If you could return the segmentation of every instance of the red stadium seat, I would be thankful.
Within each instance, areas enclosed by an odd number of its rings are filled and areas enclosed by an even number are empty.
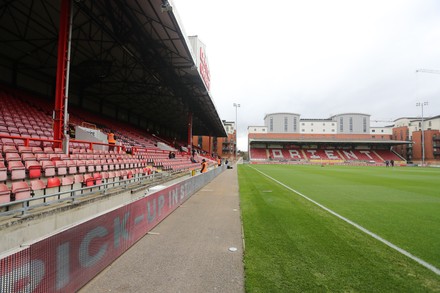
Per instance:
[[[20,182],[13,182],[12,185],[12,196],[14,199],[15,200],[19,200],[26,199],[31,197],[30,188],[27,182],[23,181],[18,181]]]
[[[22,160],[19,154],[17,153],[5,153],[5,160],[9,162],[10,161],[20,161]]]
[[[22,154],[25,153],[32,153],[32,147],[26,146],[18,146],[18,152]]]
[[[6,144],[3,144],[3,153],[18,153],[18,151],[14,144],[10,145]]]
[[[36,161],[26,161],[25,164],[25,169],[27,170],[29,178],[40,178],[41,176],[41,172],[42,168],[40,164]]]
[[[101,171],[102,179],[108,179],[109,177],[109,172],[104,172],[106,171],[102,172]]]
[[[94,162],[93,160],[86,160],[87,172],[92,173],[95,171],[95,167]]]
[[[49,154],[53,154],[54,152],[53,148],[49,146],[45,146],[43,149],[44,153]]]
[[[100,159],[100,165],[102,166],[102,170],[104,171],[108,171],[109,170],[108,166],[109,168],[107,161],[104,159]]]
[[[66,175],[67,173],[67,165],[66,161],[55,161],[55,165],[57,170],[57,174],[60,175]]]
[[[36,147],[32,147],[32,153],[36,154],[40,154],[43,153],[43,149],[42,151],[41,147],[40,147],[34,146]]]
[[[93,160],[93,163],[95,167],[95,171],[97,172],[101,172],[102,170],[101,160],[97,159],[98,160]]]
[[[54,176],[55,174],[55,164],[51,161],[42,161],[41,164],[43,171],[46,177]]]
[[[34,180],[33,179],[30,183],[32,192],[34,197],[37,196],[37,197],[40,196],[44,195],[45,191],[44,191],[46,187],[46,183],[42,180],[38,179]]]
[[[43,180],[39,179],[34,180],[30,181],[31,185],[31,190],[35,191],[37,190],[41,190],[45,188],[46,188],[46,184]]]
[[[47,188],[58,187],[61,185],[61,182],[59,178],[57,177],[51,177],[53,178],[48,178],[47,183]]]
[[[8,147],[12,147],[16,149],[15,147],[15,143],[14,143],[13,139],[7,138],[1,138],[1,142],[3,145],[3,152],[5,152],[5,146]],[[18,153],[18,150],[17,151]]]
[[[0,183],[0,204],[10,202],[11,198],[10,199],[11,192],[5,183]]]
[[[60,148],[54,148],[54,153],[59,154],[64,154],[63,150]]]
[[[84,179],[84,176],[81,174],[77,174],[75,175],[74,176],[74,183],[83,183]]]
[[[99,173],[94,173],[93,176],[96,185],[102,184],[102,180],[103,178],[101,174]]]
[[[36,156],[34,154],[25,152],[21,154],[21,160],[25,162],[26,161],[36,161]]]
[[[11,175],[11,180],[14,180],[25,179],[26,175],[25,171],[25,167],[21,161],[11,161],[9,162],[8,163],[8,170]]]
[[[7,169],[3,161],[0,161],[0,181],[6,181],[7,179]]]
[[[42,153],[37,153],[35,154],[37,159],[37,160],[41,162],[44,161],[49,161],[50,159],[48,154]]]
[[[62,186],[71,185],[74,183],[74,178],[72,177],[63,177],[61,181],[61,184]]]
[[[77,169],[76,162],[75,160],[67,160],[66,163],[66,165],[68,169],[68,173],[71,174],[75,174],[77,173]]]
[[[93,176],[89,174],[85,174],[84,177],[84,183],[86,187],[87,185],[87,187],[95,185],[95,180]]]
[[[84,160],[76,160],[76,163],[78,170],[79,173],[85,173],[86,171],[86,164]]]

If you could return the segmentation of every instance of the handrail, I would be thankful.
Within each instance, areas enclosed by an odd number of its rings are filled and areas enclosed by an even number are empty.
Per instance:
[[[140,182],[151,179],[152,183],[156,178],[160,179],[164,177],[162,173],[152,173],[154,174],[140,176],[135,178],[131,178],[89,186],[76,189],[72,189],[34,197],[0,204],[0,209],[6,207],[7,211],[0,211],[0,216],[11,215],[20,213],[23,216],[30,210],[38,207],[45,206],[71,200],[74,204],[76,199],[99,192],[103,195],[107,194],[109,189],[108,186],[112,185],[114,188],[122,186],[126,189],[129,183]],[[40,204],[31,205],[28,203],[35,201],[40,201],[43,200],[44,202]],[[21,204],[22,208],[13,209],[9,209],[9,207],[18,205]],[[57,198],[56,200],[46,201],[46,199],[55,197]],[[70,193],[70,197],[61,197],[62,195],[66,195]],[[83,193],[87,190],[90,190],[90,192]],[[99,190],[93,190],[97,188]]]

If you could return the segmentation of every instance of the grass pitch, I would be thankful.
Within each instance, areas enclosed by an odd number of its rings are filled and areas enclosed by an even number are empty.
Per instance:
[[[350,225],[258,172],[254,168],[259,170],[314,200],[436,267],[440,267],[440,169],[330,166],[284,165],[241,165],[239,169],[240,196],[246,248],[245,255],[246,292],[440,292],[440,276]]]

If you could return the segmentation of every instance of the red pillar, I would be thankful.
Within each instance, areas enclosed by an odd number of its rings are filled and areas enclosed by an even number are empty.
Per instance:
[[[212,153],[212,136],[209,136],[209,154],[211,157]]]
[[[71,9],[71,0],[61,0],[60,19],[60,23],[58,39],[58,49],[57,68],[56,79],[55,102],[53,130],[54,134],[53,140],[62,140],[63,138],[64,108],[66,104],[64,102],[65,98],[67,68],[67,62],[69,31],[69,24]],[[56,147],[61,147],[61,143],[56,143]]]
[[[193,141],[192,142],[193,137],[192,132],[193,116],[191,112],[189,112],[188,115],[188,150],[190,154],[192,153],[192,149]]]

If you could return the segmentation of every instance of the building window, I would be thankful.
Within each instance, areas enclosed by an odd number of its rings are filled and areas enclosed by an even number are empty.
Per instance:
[[[340,117],[340,126],[339,124],[340,128],[340,132],[343,132],[343,128],[344,130],[343,125],[343,117]]]
[[[301,132],[305,132],[305,129],[302,129]]]
[[[284,117],[284,131],[287,132],[288,130],[288,118],[286,117]]]
[[[305,123],[303,121],[302,126],[305,126]]]
[[[351,117],[349,117],[349,131],[352,132],[353,132],[353,118]]]
[[[363,132],[366,133],[367,131],[367,121],[366,117],[363,117]]]
[[[323,123],[323,126],[325,126],[325,123]]]
[[[311,127],[312,126],[315,124],[311,123]]]
[[[325,132],[325,129],[323,129],[323,132]]]
[[[332,132],[335,132],[335,129],[332,129]]]
[[[297,132],[297,117],[294,117],[293,120],[293,131],[296,132]]]
[[[273,117],[270,117],[270,124],[269,128],[270,132],[273,132]]]

